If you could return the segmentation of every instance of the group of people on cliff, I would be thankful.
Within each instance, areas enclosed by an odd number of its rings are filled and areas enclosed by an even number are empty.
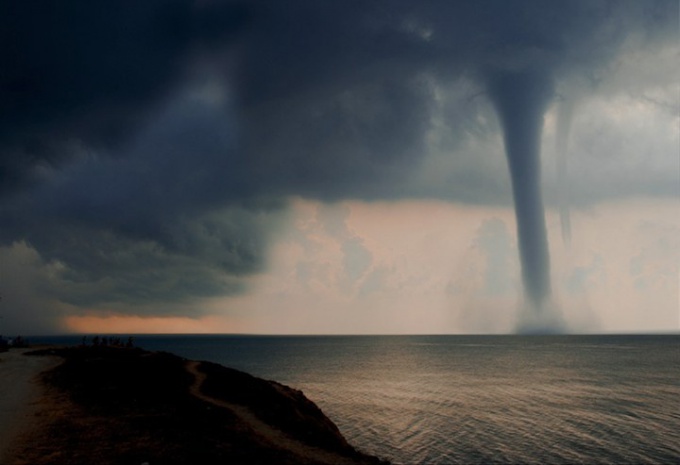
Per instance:
[[[0,351],[5,351],[12,347],[19,348],[28,347],[28,342],[21,336],[17,336],[13,338],[7,338],[0,335]]]
[[[88,336],[83,336],[81,343],[81,346],[85,347],[89,346],[96,347],[121,347],[130,348],[134,347],[134,340],[132,336],[128,337],[126,342],[123,342],[122,338],[115,336],[105,336],[101,337],[97,335],[93,337],[88,341]]]

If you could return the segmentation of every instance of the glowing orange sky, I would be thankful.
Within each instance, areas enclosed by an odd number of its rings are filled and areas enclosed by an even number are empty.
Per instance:
[[[64,326],[68,332],[88,334],[131,334],[135,333],[150,334],[168,334],[183,333],[194,334],[217,333],[233,333],[240,332],[240,325],[228,322],[225,317],[211,316],[199,318],[169,317],[143,317],[123,315],[112,315],[110,316],[69,316],[64,319]]]

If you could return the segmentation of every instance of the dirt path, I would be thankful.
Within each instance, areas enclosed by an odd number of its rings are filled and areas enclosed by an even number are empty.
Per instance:
[[[186,367],[187,371],[194,376],[195,380],[190,389],[191,394],[201,400],[218,407],[228,409],[233,413],[257,435],[267,442],[277,447],[291,452],[298,456],[303,457],[321,463],[326,463],[330,465],[357,464],[354,461],[327,451],[307,445],[290,437],[281,431],[267,424],[254,415],[249,409],[243,406],[227,402],[207,396],[201,392],[201,387],[207,376],[199,370],[200,362],[188,361]]]
[[[36,378],[40,373],[55,366],[59,363],[59,359],[55,357],[31,356],[23,356],[27,349],[13,349],[7,352],[0,353],[0,465],[4,463],[5,458],[15,439],[19,434],[31,426],[32,417],[36,411],[36,401],[40,398],[41,390]]]

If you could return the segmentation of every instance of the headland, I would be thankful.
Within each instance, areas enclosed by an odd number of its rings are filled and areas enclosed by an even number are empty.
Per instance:
[[[16,438],[2,465],[52,465],[185,464],[378,465],[387,463],[375,457],[359,452],[347,442],[333,422],[299,390],[212,363],[187,360],[173,354],[128,347],[83,346],[34,350],[23,355],[26,359],[47,357],[61,362],[40,374],[38,380],[42,394],[35,406],[31,426]]]

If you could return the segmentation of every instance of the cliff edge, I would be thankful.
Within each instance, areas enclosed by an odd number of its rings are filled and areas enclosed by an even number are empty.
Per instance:
[[[99,347],[79,347],[34,351],[31,356],[58,355],[64,362],[40,376],[45,392],[39,404],[33,428],[13,447],[8,465],[62,465],[175,464],[322,465],[378,465],[387,463],[357,451],[347,442],[333,422],[311,401],[298,390],[213,363],[190,361],[169,353],[149,352],[135,348]]]

